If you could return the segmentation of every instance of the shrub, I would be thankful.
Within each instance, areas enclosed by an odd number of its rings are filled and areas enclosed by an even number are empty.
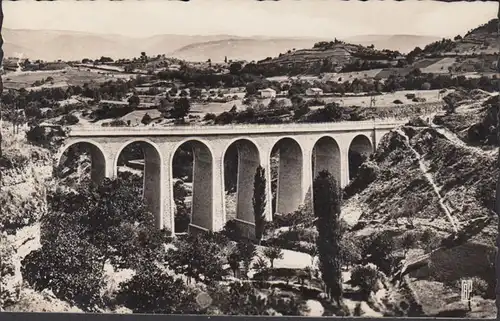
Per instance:
[[[63,125],[74,125],[78,123],[79,122],[79,118],[76,116],[72,114],[67,114],[69,115],[64,115],[61,119],[60,124]]]
[[[9,304],[13,303],[13,294],[7,288],[6,282],[8,278],[15,275],[15,267],[13,263],[13,259],[15,251],[13,246],[8,240],[6,236],[0,233],[0,291],[0,308],[1,308]]]
[[[181,279],[177,279],[167,274],[153,264],[148,264],[142,267],[134,277],[128,281],[120,284],[121,289],[117,297],[117,302],[122,304],[129,308],[135,313],[155,313],[170,314],[175,313],[184,314],[197,313],[197,307],[194,293],[188,289],[186,287]]]
[[[428,127],[428,125],[422,118],[418,117],[414,117],[405,125],[415,127]]]
[[[397,99],[392,102],[395,104],[403,104],[403,102],[401,100]]]
[[[274,246],[270,247],[268,247],[263,250],[263,253],[266,258],[270,261],[271,268],[275,267],[274,266],[274,260],[279,259],[283,259],[284,255],[284,254],[281,248]]]
[[[344,189],[344,198],[347,199],[367,188],[367,187],[379,177],[380,173],[380,169],[376,163],[371,161],[369,161],[361,164],[357,171],[357,175],[354,178]]]
[[[241,238],[242,232],[238,225],[238,223],[234,220],[230,220],[228,221],[227,221],[223,228],[222,233],[224,235],[231,240],[235,241],[239,241]]]
[[[22,271],[23,277],[35,290],[40,291],[49,288],[59,299],[71,302],[76,304],[84,309],[92,311],[95,305],[99,305],[101,302],[100,293],[104,285],[103,277],[104,273],[104,264],[102,252],[97,248],[88,242],[81,239],[71,231],[65,233],[61,231],[55,241],[44,243],[41,249],[32,252],[25,257],[22,262]]]
[[[48,143],[48,138],[46,134],[45,128],[37,125],[38,126],[31,127],[26,133],[26,137],[28,141],[36,145],[44,145]]]
[[[357,266],[352,270],[351,277],[351,281],[350,281],[353,286],[358,286],[365,297],[368,298],[371,292],[376,290],[376,285],[380,277],[379,272],[375,268],[368,266]]]
[[[152,120],[151,116],[147,113],[146,113],[141,120],[141,123],[145,125],[148,125]]]
[[[203,119],[205,121],[209,121],[216,120],[217,116],[213,113],[209,113],[205,114],[205,115]]]

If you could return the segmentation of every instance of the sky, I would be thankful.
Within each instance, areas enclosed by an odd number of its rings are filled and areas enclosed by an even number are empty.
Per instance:
[[[404,34],[450,37],[461,34],[495,17],[497,13],[498,4],[494,2],[479,2],[447,3],[431,1],[378,1],[294,0],[268,1],[242,0],[193,0],[188,2],[159,0],[129,1],[111,1],[107,0],[87,1],[64,0],[50,1],[3,1],[5,28],[22,29],[66,30],[140,37],[145,37],[158,34],[205,35],[265,36],[280,37],[336,37],[343,38],[357,35]]]

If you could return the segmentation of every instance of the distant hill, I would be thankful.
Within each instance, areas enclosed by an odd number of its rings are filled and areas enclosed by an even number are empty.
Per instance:
[[[198,43],[194,43],[181,48],[171,53],[171,56],[181,59],[193,61],[205,61],[210,58],[212,61],[217,62],[223,61],[225,56],[233,60],[246,60],[248,61],[264,59],[268,57],[274,57],[281,52],[285,52],[292,49],[307,48],[312,46],[322,39],[302,38],[265,38],[257,37],[255,38],[234,38]]]
[[[55,60],[59,59],[66,60],[80,60],[84,58],[94,59],[103,56],[108,56],[114,58],[130,58],[139,56],[141,51],[145,51],[148,55],[167,54],[192,43],[211,41],[230,38],[228,35],[204,36],[161,35],[144,38],[138,38],[107,34],[94,34],[81,32],[42,30],[17,30],[5,28],[1,32],[5,42],[4,49],[6,57],[23,54],[31,59]]]
[[[328,42],[319,42],[315,44],[309,49],[301,49],[289,51],[282,53],[277,57],[264,59],[251,66],[247,65],[246,68],[254,68],[254,72],[260,73],[269,76],[278,76],[288,74],[318,74],[324,72],[355,71],[381,68],[385,68],[397,65],[399,60],[405,57],[392,50],[376,50],[378,49],[342,42],[344,41],[330,41]]]
[[[269,57],[275,57],[280,53],[284,53],[291,49],[311,48],[316,42],[333,40],[332,39],[280,37],[240,37],[228,35],[203,36],[197,35],[188,36],[184,35],[158,35],[142,38],[138,38],[109,34],[98,34],[70,31],[42,30],[21,30],[5,28],[1,31],[5,41],[4,50],[7,57],[22,54],[32,59],[55,60],[80,60],[84,58],[94,59],[103,56],[108,56],[114,58],[129,58],[139,56],[143,50],[149,55],[165,54],[176,58],[194,61],[205,61],[209,59],[216,61],[222,61],[226,55],[231,60],[259,60]],[[430,37],[398,35],[392,36],[373,35],[348,38],[347,42],[369,45],[374,44],[377,49],[390,49],[404,51],[409,48],[424,44],[428,40],[435,40]]]
[[[350,43],[357,44],[365,46],[369,46],[373,44],[377,49],[385,49],[396,50],[402,53],[407,53],[412,50],[416,47],[423,47],[428,44],[437,41],[441,39],[440,37],[426,36],[416,35],[361,35],[342,39],[345,41]]]

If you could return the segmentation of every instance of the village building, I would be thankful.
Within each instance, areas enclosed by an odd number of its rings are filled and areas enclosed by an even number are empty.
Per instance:
[[[276,91],[274,89],[270,88],[266,88],[266,89],[259,90],[259,93],[262,98],[275,98],[276,96]]]
[[[306,91],[306,95],[309,96],[319,96],[323,95],[323,90],[319,88],[308,88]]]

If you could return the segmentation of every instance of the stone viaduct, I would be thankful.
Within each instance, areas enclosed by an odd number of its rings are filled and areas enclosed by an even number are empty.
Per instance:
[[[184,126],[160,127],[73,127],[57,158],[59,163],[64,151],[76,144],[84,144],[90,153],[92,166],[91,179],[97,182],[105,177],[114,178],[118,173],[118,158],[123,149],[133,143],[140,143],[144,153],[144,198],[151,211],[155,214],[157,227],[174,231],[174,214],[176,210],[173,195],[173,178],[172,167],[174,154],[182,144],[189,143],[193,151],[193,181],[192,214],[190,230],[220,230],[226,221],[224,177],[224,157],[229,147],[235,145],[238,151],[238,169],[236,199],[236,220],[246,235],[251,236],[254,230],[254,221],[252,201],[255,170],[259,164],[264,167],[267,178],[267,199],[266,218],[271,221],[271,178],[270,161],[273,148],[278,149],[280,157],[276,198],[276,213],[289,213],[297,209],[311,192],[313,177],[320,171],[326,169],[332,173],[344,188],[349,182],[349,150],[364,154],[372,154],[382,137],[392,129],[404,123],[403,121],[385,120],[329,123],[262,125]]]

